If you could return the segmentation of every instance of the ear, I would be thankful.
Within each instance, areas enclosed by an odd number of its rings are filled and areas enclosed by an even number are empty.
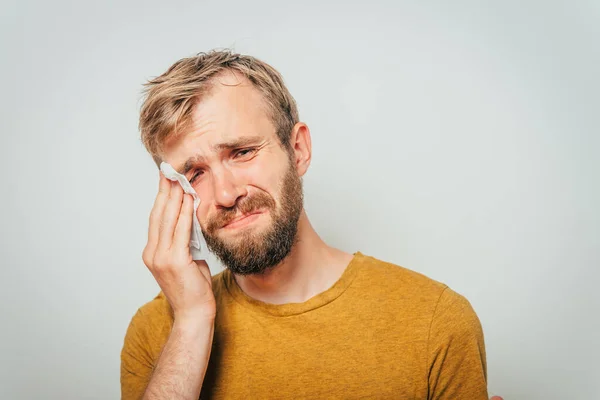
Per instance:
[[[290,137],[290,143],[293,153],[293,159],[299,176],[303,176],[307,171],[311,161],[312,153],[312,147],[309,127],[304,123],[298,121],[292,130]]]

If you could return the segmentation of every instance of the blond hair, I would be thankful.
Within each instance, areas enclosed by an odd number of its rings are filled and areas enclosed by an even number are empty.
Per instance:
[[[282,76],[270,65],[251,56],[237,54],[227,50],[213,50],[206,53],[200,53],[196,56],[181,59],[175,63],[163,74],[146,82],[144,90],[144,100],[140,112],[139,127],[143,144],[158,165],[161,160],[160,152],[166,141],[179,135],[189,126],[193,109],[203,95],[208,94],[212,87],[212,79],[225,71],[237,72],[249,80],[263,95],[267,111],[272,120],[283,148],[289,148],[290,132],[299,119],[295,101],[284,84]]]

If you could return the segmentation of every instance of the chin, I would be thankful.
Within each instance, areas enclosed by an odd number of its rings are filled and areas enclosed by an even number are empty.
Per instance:
[[[245,227],[229,231],[219,235],[219,239],[226,243],[238,245],[244,242],[251,243],[260,242],[266,232],[266,228],[262,227]]]

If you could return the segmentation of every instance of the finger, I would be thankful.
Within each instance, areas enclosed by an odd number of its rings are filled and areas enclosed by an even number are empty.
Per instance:
[[[170,182],[159,170],[159,189],[152,210],[150,214],[148,236],[148,247],[155,249],[158,243],[161,220],[164,210],[166,204],[168,199],[171,186]]]
[[[193,210],[193,200],[192,196],[188,194],[183,194],[183,200],[174,235],[172,247],[179,249],[188,249],[191,235]]]
[[[177,181],[172,181],[168,199],[166,203],[164,211],[161,218],[161,224],[159,233],[158,248],[159,249],[167,250],[171,248],[174,232],[179,215],[182,203],[183,191],[180,185]]]

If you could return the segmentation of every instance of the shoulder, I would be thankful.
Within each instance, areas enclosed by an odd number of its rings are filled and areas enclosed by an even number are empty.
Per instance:
[[[161,290],[154,298],[141,306],[134,315],[132,319],[133,322],[147,326],[154,330],[162,330],[166,328],[170,331],[173,323],[173,311],[166,297]],[[218,292],[222,291],[223,281],[222,276],[224,272],[221,272],[212,276],[212,283],[213,291]]]
[[[357,273],[354,285],[371,292],[385,294],[386,297],[390,297],[400,300],[416,302],[429,307],[434,307],[448,287],[446,284],[435,280],[423,274],[396,264],[384,261],[358,252],[353,262],[357,263]]]
[[[371,306],[380,309],[385,306],[401,309],[403,313],[422,318],[429,323],[428,328],[433,336],[463,335],[468,334],[480,337],[482,334],[480,322],[470,302],[463,296],[444,284],[415,271],[400,266],[358,253],[356,259],[359,264],[357,270],[357,276],[353,285],[360,290],[360,296],[371,300]]]
[[[161,291],[150,301],[141,306],[138,310],[136,314],[137,317],[145,322],[156,326],[167,325],[172,321],[172,310],[163,292]]]
[[[127,332],[125,340],[125,345],[135,343],[140,350],[143,349],[151,359],[158,357],[171,332],[174,318],[172,309],[164,293],[161,290],[153,299],[140,306],[131,319]],[[222,284],[221,273],[212,276],[213,290],[217,292],[221,291]]]
[[[454,328],[464,327],[468,329],[478,326],[479,321],[470,303],[466,298],[449,287],[445,284],[413,270],[369,256],[357,253],[354,262],[356,262],[356,277],[352,286],[360,292],[360,297],[364,298],[374,306],[388,305],[396,308],[400,307],[404,312],[423,317],[441,324],[455,322]]]
[[[131,319],[126,339],[137,341],[140,347],[145,347],[150,356],[155,356],[160,352],[170,333],[173,322],[172,310],[164,294],[160,291],[153,299],[140,307]]]
[[[483,337],[482,327],[479,319],[473,307],[467,298],[451,289],[447,287],[441,295],[436,305],[431,327],[431,334],[433,338],[437,334],[441,336],[463,336],[472,335],[479,338]]]

